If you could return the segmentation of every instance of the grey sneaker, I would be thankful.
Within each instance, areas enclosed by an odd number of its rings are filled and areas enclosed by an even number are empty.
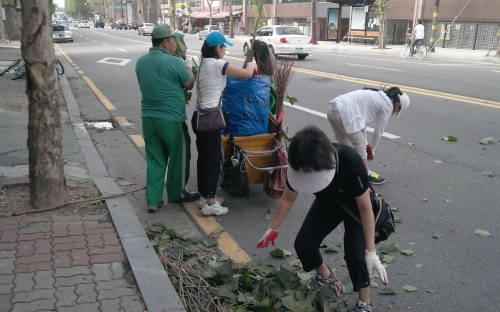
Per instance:
[[[164,206],[164,201],[161,201],[161,203],[157,205],[148,206],[148,210],[150,214],[151,213],[156,212],[159,208],[163,208]]]
[[[362,300],[358,299],[352,311],[353,312],[373,312],[374,310],[374,308],[373,303],[368,304],[368,303]]]
[[[312,278],[308,281],[307,286],[308,289],[312,289],[317,287],[321,288],[325,285],[333,285],[336,281],[334,272],[332,271],[330,267],[329,268],[331,275],[327,278],[326,278],[321,275],[316,273]]]
[[[372,171],[370,175],[368,176],[369,180],[372,184],[377,185],[384,183],[386,180],[385,178],[381,177],[380,176],[380,175]]]

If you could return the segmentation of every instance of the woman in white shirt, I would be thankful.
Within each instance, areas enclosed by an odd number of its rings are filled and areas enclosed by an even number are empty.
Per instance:
[[[348,140],[361,156],[366,167],[370,182],[373,184],[381,184],[385,182],[385,178],[380,177],[380,175],[370,170],[368,164],[368,150],[373,150],[373,155],[391,115],[396,114],[400,115],[400,112],[408,107],[410,102],[408,95],[404,93],[397,87],[391,87],[391,88],[380,90],[368,88],[347,93],[339,96],[330,101],[328,113],[328,119],[334,131],[337,142],[343,144],[348,144]],[[371,141],[371,145],[368,145],[366,130],[366,123],[372,123],[375,125],[373,135]]]
[[[223,91],[226,85],[226,76],[230,76],[240,78],[250,78],[254,70],[254,63],[249,63],[246,69],[240,68],[230,64],[223,60],[227,46],[234,46],[221,33],[215,32],[211,32],[207,37],[201,49],[202,59],[198,75],[198,99],[200,108],[213,108],[218,106]],[[228,208],[222,206],[223,198],[215,197],[220,172],[221,150],[221,136],[220,131],[216,131],[207,133],[196,133],[196,127],[197,111],[193,112],[192,122],[193,130],[196,135],[196,144],[198,152],[197,167],[197,175],[198,191],[201,195],[199,206],[203,215],[222,215],[228,212]]]

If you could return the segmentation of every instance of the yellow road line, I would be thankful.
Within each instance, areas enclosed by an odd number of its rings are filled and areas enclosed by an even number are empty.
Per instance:
[[[82,76],[82,80],[83,78],[88,84],[93,91],[105,107],[109,110],[116,110],[116,108],[114,106],[104,95],[95,85],[87,76]]]
[[[252,260],[248,255],[236,242],[226,231],[223,231],[217,240],[218,242],[218,247],[222,252],[228,256],[234,261],[240,263],[246,263]],[[212,233],[213,231],[221,226],[215,219],[214,217],[208,217],[202,215],[198,206],[198,201],[184,203],[184,207],[197,222],[204,231],[208,234]]]
[[[75,69],[81,69],[77,66],[74,66]]]
[[[69,63],[74,63],[70,57],[59,47],[59,45],[54,43],[54,44],[59,51],[66,59]]]
[[[130,135],[130,137],[133,141],[137,147],[144,147],[145,145],[145,143],[143,137],[140,135]]]
[[[80,74],[84,74],[84,72],[80,70],[78,70],[76,71]]]
[[[126,119],[126,118],[119,116],[114,118],[118,121],[118,122],[120,125],[125,126],[130,124]]]

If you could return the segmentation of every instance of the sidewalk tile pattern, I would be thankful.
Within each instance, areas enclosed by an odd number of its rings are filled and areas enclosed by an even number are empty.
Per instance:
[[[0,312],[43,311],[73,312],[80,311],[102,311],[143,312],[144,308],[137,289],[126,278],[123,263],[125,256],[113,225],[104,214],[88,216],[73,216],[35,217],[18,220],[0,220]]]

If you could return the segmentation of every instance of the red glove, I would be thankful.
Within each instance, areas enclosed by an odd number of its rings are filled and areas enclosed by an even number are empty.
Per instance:
[[[274,242],[278,235],[278,231],[273,229],[270,226],[269,228],[265,233],[263,237],[259,242],[257,246],[257,248],[263,248],[268,247],[269,242],[271,242],[274,247]]]
[[[367,155],[367,159],[369,160],[373,160],[374,158],[374,153],[372,147],[368,144],[366,148]]]

